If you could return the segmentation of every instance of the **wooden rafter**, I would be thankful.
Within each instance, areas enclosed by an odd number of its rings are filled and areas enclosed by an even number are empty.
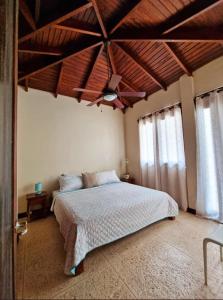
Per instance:
[[[55,94],[56,99],[57,97],[60,92],[60,87],[62,80],[63,73],[64,67],[64,62],[62,62],[60,67],[59,74],[56,87]]]
[[[96,47],[103,44],[103,42],[99,42],[86,46],[85,46],[79,49],[75,49],[75,51],[64,54],[61,58],[57,59],[52,62],[51,62],[44,66],[38,68],[32,71],[31,71],[19,78],[19,81],[23,80],[28,77],[28,78],[41,72],[49,68],[61,63],[62,62],[67,60],[75,56],[80,54],[85,51]]]
[[[170,32],[174,30],[198,16],[202,14],[207,12],[218,5],[223,2],[222,0],[209,0],[207,1],[197,1],[187,6],[181,11],[175,15],[169,18],[168,22],[167,20],[163,26],[162,33],[165,34]]]
[[[97,4],[96,0],[91,0],[91,2],[94,8],[96,15],[102,31],[104,38],[108,38],[107,30],[106,29],[104,23],[102,19],[102,17]]]
[[[61,50],[52,48],[50,47],[45,48],[34,46],[20,45],[18,49],[18,52],[25,53],[35,54],[42,55],[60,56],[64,53]]]
[[[31,38],[37,34],[38,33],[59,23],[63,22],[68,19],[82,12],[91,7],[92,7],[92,3],[90,2],[89,2],[85,4],[81,6],[80,6],[69,12],[64,15],[57,18],[52,21],[45,24],[39,28],[32,32],[20,38],[19,39],[19,43],[23,42]]]
[[[122,50],[122,52],[132,60],[144,73],[148,77],[155,83],[163,89],[166,90],[166,88],[165,84],[161,82],[159,78],[147,67],[144,66],[136,56],[127,49],[119,44],[116,44],[117,47]]]
[[[96,32],[90,29],[89,30],[78,27],[72,27],[64,25],[56,24],[52,27],[62,30],[66,30],[72,32],[76,32],[88,35],[96,36],[100,37],[101,35],[101,33]]]
[[[25,0],[19,0],[19,8],[22,14],[31,28],[34,30],[36,30],[36,24],[34,19],[31,13],[29,8],[26,3]]]
[[[25,91],[28,92],[29,84],[29,79],[27,77],[25,80]]]
[[[35,22],[37,23],[39,21],[40,13],[41,0],[35,0]]]
[[[113,52],[111,46],[110,42],[107,47],[109,59],[110,61],[113,74],[116,74],[117,72],[115,64]],[[125,105],[133,107],[132,106],[132,105],[128,100],[123,97],[120,97],[122,102],[124,102]],[[120,92],[120,88],[118,84],[117,88],[118,92]]]
[[[118,22],[114,25],[110,31],[110,34],[114,33],[128,18],[130,15],[138,6],[143,0],[134,0],[136,1],[131,1],[131,3],[127,6],[127,10],[126,10],[120,14],[122,15]]]
[[[89,69],[88,74],[85,81],[84,86],[83,88],[86,89],[89,82],[91,78],[94,73],[95,69],[97,65],[97,63],[103,51],[104,47],[104,45],[102,44],[99,49],[94,61],[93,60],[93,65],[92,63]],[[78,97],[81,101],[82,95],[83,97],[84,92],[81,92],[80,96]]]
[[[182,31],[178,31],[162,35],[150,33],[152,29],[143,29],[139,32],[135,31],[130,33],[121,33],[114,35],[111,39],[111,41],[120,42],[128,42],[132,41],[139,42],[145,41],[158,42],[178,42],[182,43],[183,42],[206,43],[223,42],[223,31],[221,27],[209,29],[185,29]]]
[[[166,50],[169,52],[176,62],[185,73],[189,76],[193,75],[192,74],[191,70],[188,68],[182,60],[182,59],[178,53],[176,53],[176,52],[171,45],[165,42],[163,44]]]

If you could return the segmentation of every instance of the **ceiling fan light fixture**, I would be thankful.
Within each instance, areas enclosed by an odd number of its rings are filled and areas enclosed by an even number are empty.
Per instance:
[[[117,94],[115,93],[107,93],[103,95],[103,99],[106,101],[113,101],[117,98]]]

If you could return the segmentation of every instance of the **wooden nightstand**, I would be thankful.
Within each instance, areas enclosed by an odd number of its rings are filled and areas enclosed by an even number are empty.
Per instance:
[[[45,217],[47,213],[47,207],[48,193],[44,191],[40,194],[34,193],[28,194],[26,195],[27,203],[27,212],[28,222],[35,218]],[[33,207],[38,205],[41,205],[41,209],[36,210],[32,210]],[[34,213],[34,214],[31,213],[35,212]],[[33,215],[33,217],[30,216]]]
[[[130,177],[127,179],[122,177],[122,178],[119,179],[123,182],[126,182],[131,184],[135,184],[135,178],[131,177]]]

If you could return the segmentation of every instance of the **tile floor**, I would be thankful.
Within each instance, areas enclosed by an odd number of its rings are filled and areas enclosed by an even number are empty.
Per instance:
[[[107,298],[114,299],[161,299],[174,298],[181,299],[190,298],[204,299],[223,298],[223,265],[220,261],[218,247],[211,244],[208,247],[208,287],[204,286],[203,271],[202,242],[203,238],[217,227],[217,223],[199,218],[191,214],[181,212],[175,221],[164,220],[150,226],[130,236],[95,250],[87,255],[85,262],[85,271],[78,277],[69,277],[63,274],[63,268],[65,256],[63,248],[63,239],[59,231],[58,224],[53,216],[30,223],[28,235],[22,237],[18,245],[17,272],[17,299],[103,299]]]

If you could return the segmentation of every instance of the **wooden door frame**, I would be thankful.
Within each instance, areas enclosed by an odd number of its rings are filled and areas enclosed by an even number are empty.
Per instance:
[[[16,150],[17,146],[17,58],[17,43],[18,21],[18,0],[0,0],[0,20],[1,24],[0,29],[0,112],[0,299],[15,299],[15,274],[16,248],[14,228],[17,217],[17,162],[16,158],[17,154]]]

